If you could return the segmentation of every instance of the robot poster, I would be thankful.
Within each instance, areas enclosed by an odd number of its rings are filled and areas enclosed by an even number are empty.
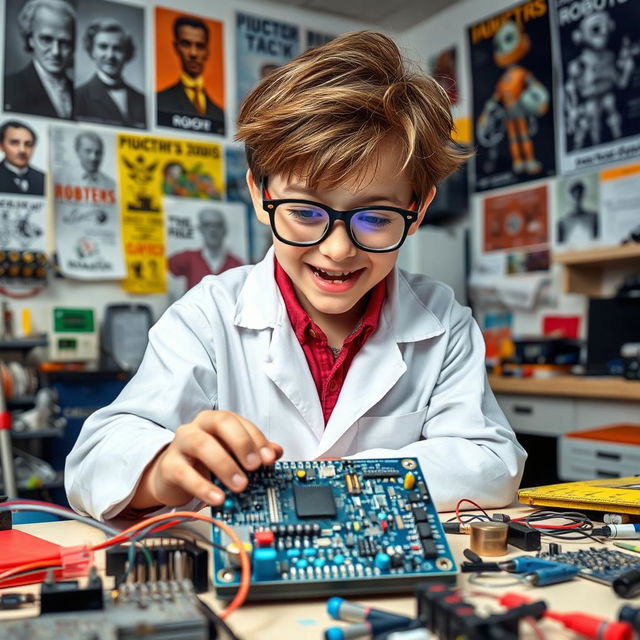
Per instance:
[[[560,54],[559,100],[557,113],[561,173],[583,170],[600,165],[623,162],[640,156],[640,2],[624,0],[609,0],[605,2],[587,2],[583,0],[556,0],[554,11],[554,29]]]
[[[529,0],[470,26],[468,32],[472,81],[474,134],[477,153],[475,160],[475,190],[482,191],[555,175],[555,164],[552,74],[552,56],[550,39],[549,8],[546,0]]]

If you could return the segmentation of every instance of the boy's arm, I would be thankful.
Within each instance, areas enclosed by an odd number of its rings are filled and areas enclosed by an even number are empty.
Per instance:
[[[217,377],[211,328],[198,304],[196,294],[188,295],[170,308],[150,331],[148,347],[138,372],[112,404],[95,412],[86,421],[75,445],[68,457],[65,472],[65,483],[70,504],[77,510],[99,519],[114,518],[126,507],[146,510],[163,505],[182,506],[190,510],[206,498],[207,493],[217,489],[209,482],[207,465],[228,485],[224,467],[228,467],[230,479],[238,469],[228,451],[238,458],[238,451],[248,452],[247,443],[258,450],[265,444],[274,450],[271,462],[282,452],[276,446],[271,447],[255,427],[242,427],[243,435],[239,438],[236,422],[249,422],[229,412],[214,411],[217,401]]]
[[[430,399],[422,435],[424,439],[396,450],[378,448],[360,452],[353,458],[411,456],[418,457],[427,479],[432,497],[440,510],[454,509],[457,501],[467,497],[487,507],[505,506],[513,500],[522,474],[526,453],[517,442],[515,435],[494,397],[487,380],[484,361],[484,342],[480,331],[469,310],[455,303],[451,310],[449,343],[438,380]]]

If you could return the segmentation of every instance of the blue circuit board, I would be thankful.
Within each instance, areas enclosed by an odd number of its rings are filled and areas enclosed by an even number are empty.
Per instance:
[[[610,586],[617,577],[630,570],[635,569],[640,570],[640,557],[604,547],[591,547],[576,551],[553,554],[545,553],[538,553],[539,557],[546,559],[576,566],[579,576]]]
[[[298,598],[331,595],[355,595],[411,591],[419,581],[454,582],[457,569],[417,460],[413,458],[391,459],[280,462],[251,474],[249,487],[241,494],[228,493],[224,505],[213,509],[213,516],[232,526],[250,553],[252,569],[250,599]],[[218,597],[231,598],[239,585],[238,555],[213,548],[213,581]],[[217,528],[213,527],[213,541],[228,548],[232,541]]]

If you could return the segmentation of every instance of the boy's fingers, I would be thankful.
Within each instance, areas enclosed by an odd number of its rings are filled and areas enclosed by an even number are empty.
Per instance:
[[[185,491],[189,494],[199,499],[208,504],[215,505],[221,504],[224,500],[225,496],[223,491],[208,480],[188,463],[183,457],[178,455],[173,457],[165,473],[165,478]]]
[[[260,454],[262,464],[269,465],[273,463],[282,453],[279,454],[274,450],[273,445],[255,425],[249,421],[239,416],[239,419],[252,437]],[[280,449],[279,445],[275,445]]]
[[[276,459],[279,459],[283,454],[283,447],[278,444],[270,440],[269,444],[274,451],[276,455]]]
[[[251,432],[246,428],[245,423],[240,417],[235,414],[225,412],[217,417],[216,423],[211,432],[214,437],[219,440],[223,447],[247,470],[255,470],[262,464],[259,449],[259,444],[256,443]]]
[[[215,438],[202,430],[193,430],[188,438],[184,438],[180,446],[180,453],[203,463],[207,469],[232,491],[237,492],[244,490],[248,481],[246,476],[233,458]]]

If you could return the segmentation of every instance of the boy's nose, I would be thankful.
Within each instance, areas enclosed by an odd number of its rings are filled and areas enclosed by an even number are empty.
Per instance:
[[[352,242],[346,230],[346,227],[343,221],[336,221],[333,226],[331,232],[318,246],[321,253],[333,261],[338,262],[355,256],[357,252],[357,248]]]

